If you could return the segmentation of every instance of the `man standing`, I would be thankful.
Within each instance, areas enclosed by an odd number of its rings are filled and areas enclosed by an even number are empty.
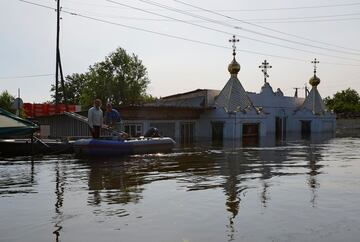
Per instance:
[[[91,132],[93,138],[98,138],[100,137],[100,133],[101,127],[103,123],[103,113],[100,107],[101,107],[101,103],[102,104],[100,99],[96,99],[94,102],[94,106],[88,110],[88,123],[90,128],[90,132]]]
[[[113,109],[111,103],[107,103],[106,108],[106,110],[104,120],[105,124],[110,126],[112,128],[116,128],[117,123],[120,122],[120,116],[119,112],[115,109]]]

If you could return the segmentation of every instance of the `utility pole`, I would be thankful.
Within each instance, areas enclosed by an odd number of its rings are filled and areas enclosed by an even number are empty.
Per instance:
[[[67,102],[65,86],[64,79],[61,62],[60,51],[59,44],[60,24],[61,17],[60,16],[61,9],[60,4],[60,0],[56,0],[57,2],[57,21],[56,50],[56,67],[55,74],[56,78],[55,83],[55,112],[59,114],[59,69],[60,71],[60,76],[61,80],[62,92],[65,104],[66,111],[69,111]]]
[[[295,89],[295,93],[294,97],[297,98],[298,98],[298,89],[301,89],[299,87],[295,87],[292,89]]]
[[[59,56],[59,60],[58,60],[60,72],[61,82],[63,98],[64,98],[65,110],[68,112],[69,111],[67,99],[67,95],[66,97],[67,92],[65,88],[65,84],[64,79],[62,67],[60,54],[60,50],[58,49]]]
[[[59,111],[58,107],[59,101],[59,95],[58,91],[59,81],[59,58],[60,60],[59,53],[59,41],[60,23],[60,0],[56,0],[57,2],[57,23],[56,48],[56,60],[55,81],[55,113],[58,113]]]

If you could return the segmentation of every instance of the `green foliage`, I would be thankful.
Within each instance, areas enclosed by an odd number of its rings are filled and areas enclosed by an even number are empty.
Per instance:
[[[66,94],[68,104],[78,104],[80,103],[81,91],[87,80],[86,75],[84,74],[80,74],[74,73],[71,75],[69,75],[65,77],[64,85],[65,87],[65,96]],[[63,89],[61,85],[59,85],[59,89],[58,91],[60,95],[59,96],[59,101],[60,103],[64,103],[64,98]],[[54,93],[52,97],[55,103],[55,85],[52,85],[51,89],[50,91]]]
[[[336,113],[360,112],[360,97],[358,93],[354,90],[349,88],[347,89],[337,93],[332,97],[334,98],[327,97],[323,100],[328,108]]]
[[[104,103],[108,100],[116,106],[121,105],[139,104],[149,100],[150,96],[145,93],[149,82],[146,69],[136,55],[129,55],[123,48],[118,48],[102,61],[90,66],[88,72],[81,74],[75,73],[66,77],[65,84],[65,94],[68,100],[68,103],[81,104],[85,108],[92,106],[95,98],[100,98]],[[59,93],[63,94],[62,88],[59,88]],[[61,101],[62,103],[64,100],[62,94]],[[51,91],[55,90],[53,85]],[[55,100],[54,94],[53,99]]]
[[[10,112],[14,112],[13,108],[12,110],[12,105],[15,99],[15,97],[10,94],[9,94],[7,90],[4,90],[0,95],[0,106],[1,108],[6,110]]]
[[[151,95],[147,95],[147,94],[143,96],[143,98],[142,103],[146,103],[155,102],[158,98],[155,97]]]

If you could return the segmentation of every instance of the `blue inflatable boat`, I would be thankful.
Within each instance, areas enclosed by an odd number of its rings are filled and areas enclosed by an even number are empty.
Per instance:
[[[76,154],[80,156],[116,156],[136,154],[170,152],[175,144],[174,140],[168,137],[160,137],[158,138],[145,138],[122,140],[100,139],[79,139],[73,143],[73,147]]]

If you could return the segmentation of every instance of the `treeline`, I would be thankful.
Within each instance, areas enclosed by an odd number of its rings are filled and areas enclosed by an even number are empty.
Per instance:
[[[114,106],[127,105],[136,105],[155,100],[155,98],[146,93],[149,82],[146,68],[135,54],[129,55],[123,48],[119,48],[110,54],[104,60],[89,66],[88,71],[84,73],[74,73],[65,77],[64,84],[64,88],[59,84],[58,91],[59,103],[64,103],[66,97],[68,104],[80,104],[84,110],[93,105],[94,99],[99,98],[104,102],[111,102]],[[12,107],[15,98],[6,90],[0,94],[0,107],[6,110],[13,112]],[[48,103],[55,103],[55,84],[51,86],[52,100]]]
[[[338,92],[331,97],[327,97],[324,99],[325,105],[329,108],[327,109],[331,110],[336,113],[338,117],[353,118],[360,118],[360,97],[357,91],[349,88],[348,89]]]
[[[64,103],[66,97],[68,104],[80,104],[85,109],[93,105],[94,98],[99,98],[104,102],[111,102],[114,106],[139,104],[154,100],[154,98],[146,93],[147,87],[150,82],[148,78],[146,67],[143,65],[141,60],[134,54],[130,55],[122,48],[118,48],[103,60],[89,67],[87,72],[83,73],[74,73],[65,77],[64,89],[60,84],[58,90],[60,103]],[[55,86],[52,84],[52,101],[55,102]]]

